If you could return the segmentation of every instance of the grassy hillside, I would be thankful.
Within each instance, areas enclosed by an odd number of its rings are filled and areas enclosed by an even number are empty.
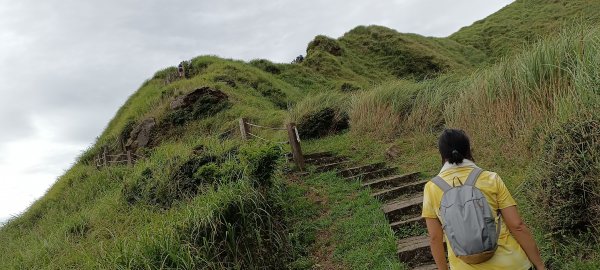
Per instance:
[[[600,2],[593,0],[516,0],[516,1],[482,20],[476,22],[472,25],[461,29],[453,34],[449,38],[463,44],[472,46],[480,50],[492,59],[497,59],[503,56],[509,56],[522,50],[526,45],[531,44],[549,35],[558,34],[565,27],[571,26],[575,23],[590,25],[600,23]]]
[[[440,168],[435,142],[437,133],[445,127],[463,128],[472,136],[477,164],[500,173],[518,201],[527,222],[532,225],[546,261],[557,269],[591,269],[600,266],[598,245],[600,186],[600,120],[597,115],[600,108],[600,33],[596,25],[565,30],[555,38],[545,38],[521,52],[521,45],[534,42],[539,36],[560,32],[562,23],[583,19],[594,22],[600,17],[595,1],[517,1],[499,12],[447,38],[433,38],[401,33],[381,26],[358,26],[337,39],[320,36],[308,43],[305,59],[292,64],[280,64],[261,59],[245,62],[202,55],[187,62],[185,78],[178,78],[175,66],[160,71],[147,81],[126,101],[97,140],[39,201],[0,229],[0,269],[304,269],[404,269],[402,263],[395,260],[394,236],[379,208],[380,204],[356,183],[348,183],[332,174],[316,174],[300,179],[289,176],[282,154],[290,149],[258,140],[241,141],[238,118],[245,117],[258,125],[281,126],[289,120],[297,123],[305,152],[330,150],[358,161],[386,161],[397,165],[404,171],[420,171],[432,177]],[[127,147],[142,158],[133,166],[120,165],[97,168],[93,160],[106,151],[110,154],[123,153]],[[285,141],[286,132],[254,129],[253,133],[268,140]],[[402,154],[396,158],[385,157],[385,150],[394,145]]]

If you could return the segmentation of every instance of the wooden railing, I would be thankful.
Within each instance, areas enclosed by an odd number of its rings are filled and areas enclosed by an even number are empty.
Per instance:
[[[251,123],[245,118],[239,119],[240,129],[241,136],[243,140],[249,140],[250,138],[254,138],[278,144],[289,144],[291,148],[291,151],[294,162],[299,170],[304,170],[305,165],[303,156],[300,144],[300,138],[295,123],[292,122],[285,125],[285,127],[268,127],[255,124]],[[281,131],[287,131],[288,137],[286,141],[274,141],[263,138],[252,132],[252,128],[257,128],[270,130]]]
[[[299,170],[304,170],[305,166],[304,157],[301,148],[300,142],[300,137],[297,129],[295,123],[289,123],[284,126],[286,127],[268,127],[255,124],[248,122],[246,118],[241,118],[239,121],[241,138],[244,140],[257,139],[281,145],[288,144],[290,145],[293,160]],[[125,165],[132,166],[140,159],[144,157],[129,150],[123,153],[115,154],[109,154],[108,149],[105,147],[99,155],[94,159],[94,163],[97,168],[115,165]],[[253,129],[263,129],[277,131],[287,131],[287,140],[283,141],[275,141],[267,139],[258,135]],[[233,130],[229,130],[218,136],[229,133]]]
[[[100,154],[93,160],[97,168],[104,167],[112,165],[125,165],[132,166],[140,159],[144,157],[129,150],[125,153],[113,154],[114,155],[108,154],[107,148],[104,148],[101,154]]]

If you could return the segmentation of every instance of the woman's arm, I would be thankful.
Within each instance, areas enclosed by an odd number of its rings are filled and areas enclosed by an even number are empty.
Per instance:
[[[516,206],[509,206],[501,210],[502,217],[508,228],[514,237],[520,245],[526,254],[530,261],[534,265],[537,270],[545,270],[544,264],[541,258],[539,250],[531,233],[523,221],[518,213]]]
[[[442,227],[440,221],[436,218],[425,218],[430,240],[430,244],[431,252],[433,256],[438,269],[444,269],[442,270],[448,269],[448,264],[447,264],[445,252],[443,240],[443,232]]]

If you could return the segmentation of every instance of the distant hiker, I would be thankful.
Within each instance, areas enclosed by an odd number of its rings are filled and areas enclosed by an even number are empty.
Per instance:
[[[499,176],[495,172],[484,171],[475,165],[471,152],[469,138],[462,130],[448,129],[440,135],[438,143],[443,165],[439,174],[425,185],[422,215],[425,219],[430,239],[431,252],[439,269],[449,269],[444,252],[444,239],[447,245],[449,265],[451,270],[523,270],[532,269],[532,263],[536,270],[545,269],[537,246],[529,230],[518,213],[515,201]]]
[[[185,74],[183,62],[180,62],[179,66],[178,64],[178,69],[179,77],[182,78],[186,75]]]

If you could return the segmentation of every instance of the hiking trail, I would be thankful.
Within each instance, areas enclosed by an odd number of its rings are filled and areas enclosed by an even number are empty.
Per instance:
[[[401,173],[397,167],[390,167],[384,162],[380,162],[363,165],[357,164],[342,156],[337,156],[330,152],[319,152],[304,155],[305,163],[310,166],[314,166],[314,172],[335,171],[339,176],[351,181],[360,181],[363,188],[369,188],[372,196],[383,203],[382,210],[396,236],[402,237],[397,242],[397,255],[400,261],[406,264],[410,269],[421,270],[437,269],[430,252],[428,235],[421,233],[416,236],[405,236],[407,231],[425,231],[425,224],[421,216],[423,198],[422,193],[424,186],[427,181],[419,172],[409,172]],[[306,176],[310,172],[300,172],[299,176]]]

